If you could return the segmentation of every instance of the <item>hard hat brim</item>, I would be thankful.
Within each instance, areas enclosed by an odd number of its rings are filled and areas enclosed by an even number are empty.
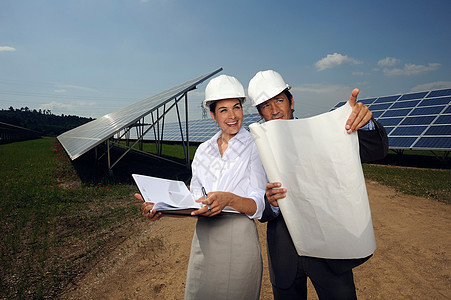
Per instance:
[[[290,90],[291,88],[291,86],[287,84],[286,84],[285,88],[281,89],[276,89],[266,94],[263,94],[258,97],[253,101],[252,102],[252,106],[256,107],[261,104],[274,97],[280,94],[286,90]]]
[[[210,109],[210,105],[214,102],[221,101],[219,100],[232,99],[238,99],[240,100],[242,105],[246,102],[246,97],[232,97],[230,98],[217,99],[211,100],[204,100],[203,103],[202,102],[204,108],[209,109]]]

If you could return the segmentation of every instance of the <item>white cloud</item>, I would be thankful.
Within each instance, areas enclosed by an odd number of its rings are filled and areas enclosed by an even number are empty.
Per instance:
[[[343,55],[338,53],[333,53],[335,54],[329,54],[324,58],[316,62],[315,65],[318,71],[322,71],[331,68],[339,67],[339,66],[347,64],[359,64],[363,63],[353,58],[348,57],[347,55]]]
[[[97,90],[95,89],[81,86],[66,84],[55,84],[57,88],[57,90],[67,90],[65,91],[72,89],[76,90],[80,90],[90,92],[97,92]]]
[[[54,101],[52,101],[52,102],[40,105],[39,108],[42,109],[50,109],[51,111],[56,110],[60,111],[61,110],[69,110],[69,111],[73,110],[74,106],[71,104],[62,103]]]
[[[429,63],[427,66],[423,65],[417,65],[409,63],[410,64],[405,64],[403,69],[396,68],[392,69],[385,68],[383,71],[386,76],[407,75],[415,75],[420,74],[426,72],[438,70],[441,66],[441,64],[437,63]]]
[[[357,72],[352,72],[352,75],[357,76],[362,76],[371,75],[371,73],[363,72],[359,72],[355,71]]]
[[[438,89],[451,88],[451,82],[449,81],[439,81],[435,82],[427,83],[415,86],[411,91],[414,92],[426,91],[431,90]]]
[[[393,66],[400,63],[401,61],[402,60],[390,57],[386,57],[386,58],[379,60],[378,63],[379,66],[385,66],[385,67],[389,66]]]
[[[79,106],[86,106],[91,107],[96,105],[97,103],[93,101],[89,102],[85,101],[79,101],[75,103]]]
[[[188,97],[193,97],[203,99],[205,96],[205,94],[203,90],[198,89],[190,91],[188,95],[190,96]]]
[[[65,89],[55,89],[54,92],[57,93],[65,93],[68,91]]]
[[[338,92],[339,93],[348,90],[350,95],[351,91],[348,86],[340,85],[334,85],[314,84],[305,84],[301,86],[296,86],[291,89],[293,91],[304,93],[318,94],[329,95],[333,95],[333,94]]]
[[[16,51],[16,49],[12,47],[6,46],[0,46],[0,52],[12,52]]]
[[[42,104],[38,107],[41,109],[50,110],[54,114],[58,115],[62,114],[69,115],[73,115],[73,114],[82,116],[83,115],[92,115],[96,112],[92,110],[98,108],[98,104],[93,101],[75,101],[70,103],[66,103],[55,101],[53,101],[48,103]]]

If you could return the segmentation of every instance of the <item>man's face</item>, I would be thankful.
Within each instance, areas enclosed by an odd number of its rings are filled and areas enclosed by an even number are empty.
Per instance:
[[[259,105],[259,113],[261,117],[268,121],[276,119],[284,119],[288,120],[293,118],[292,111],[294,108],[294,102],[292,98],[291,104],[284,92],[283,92],[264,102]]]

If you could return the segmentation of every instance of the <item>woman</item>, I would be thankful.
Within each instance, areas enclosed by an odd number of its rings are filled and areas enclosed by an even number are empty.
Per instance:
[[[266,182],[266,176],[255,145],[249,132],[242,127],[243,117],[242,104],[245,100],[244,89],[236,78],[224,74],[211,80],[205,89],[204,107],[209,108],[212,117],[217,123],[221,130],[209,140],[201,144],[197,150],[192,165],[192,177],[190,187],[191,192],[200,198],[196,202],[202,202],[205,206],[191,214],[205,216],[198,218],[192,243],[185,290],[185,299],[258,299],[261,285],[262,265],[257,229],[252,218],[260,218],[264,207],[264,197]],[[151,204],[143,204],[143,215],[153,221],[162,216],[152,208]],[[224,208],[232,209],[239,213],[220,213]],[[202,187],[208,192],[206,200],[202,195]]]

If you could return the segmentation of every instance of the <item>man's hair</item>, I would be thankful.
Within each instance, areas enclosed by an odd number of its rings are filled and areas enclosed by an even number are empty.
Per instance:
[[[211,103],[210,106],[210,113],[211,111],[214,115],[215,113],[215,111],[217,104],[218,101],[215,101]],[[242,99],[240,98],[234,98],[238,100],[241,108],[242,108]]]
[[[285,89],[283,92],[289,101],[290,106],[291,106],[293,99],[293,97],[291,93],[288,89]],[[260,114],[261,114],[261,112],[260,108],[261,104],[259,104],[258,106],[257,104],[257,109]]]
[[[285,88],[284,93],[288,99],[290,103],[290,105],[291,105],[293,98],[292,94],[291,93],[287,88],[286,90]]]

